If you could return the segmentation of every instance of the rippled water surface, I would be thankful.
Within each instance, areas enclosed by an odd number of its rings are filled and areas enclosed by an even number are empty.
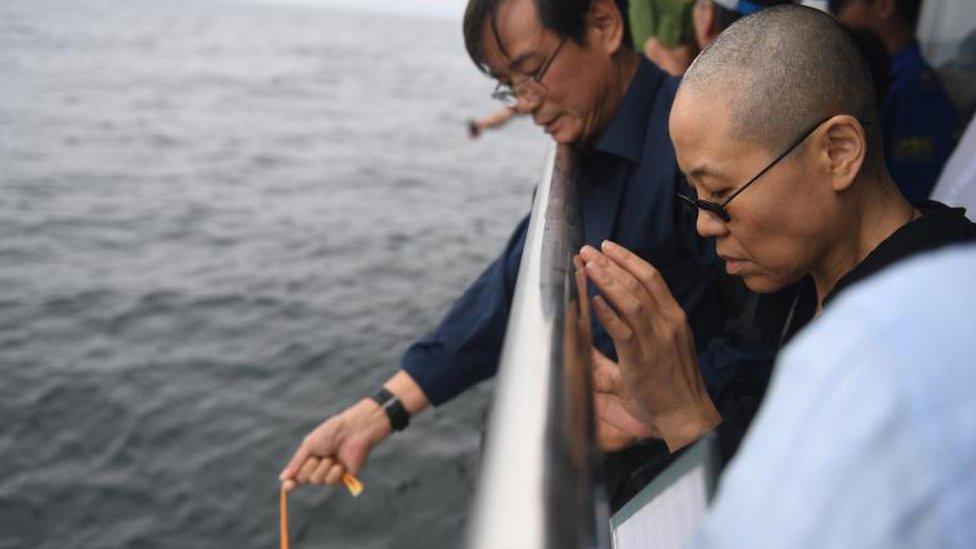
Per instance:
[[[464,56],[458,23],[283,6],[182,0],[2,0],[0,15],[0,547],[276,547],[276,475],[300,437],[319,420],[370,391],[393,371],[406,344],[432,327],[453,298],[498,251],[518,218],[526,212],[546,142],[524,121],[475,143],[464,137],[464,118],[489,111],[490,84]],[[378,450],[362,476],[367,491],[358,499],[330,489],[302,489],[291,502],[295,547],[456,547],[473,483],[488,387],[482,387],[423,417]]]

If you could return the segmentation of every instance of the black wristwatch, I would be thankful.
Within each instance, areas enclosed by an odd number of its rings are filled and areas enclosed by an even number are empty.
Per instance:
[[[381,387],[377,392],[369,397],[381,407],[387,416],[394,431],[402,431],[409,425],[410,415],[398,397],[385,388]]]

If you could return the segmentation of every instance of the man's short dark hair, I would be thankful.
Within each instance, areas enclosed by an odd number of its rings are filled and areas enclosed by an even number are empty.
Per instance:
[[[586,15],[593,0],[533,0],[538,12],[542,27],[554,32],[560,37],[572,40],[579,44],[583,44],[585,39],[585,27]],[[510,0],[469,0],[463,22],[463,31],[466,49],[473,62],[480,70],[487,72],[482,34],[487,23],[504,52],[504,46],[501,42],[496,24],[496,16],[498,8],[501,4]],[[614,0],[620,12],[624,23],[623,46],[632,49],[633,45],[628,18],[628,0]]]
[[[873,170],[884,164],[879,127],[878,102],[872,75],[856,43],[849,33],[827,14],[812,8],[785,5],[767,9],[741,19],[719,35],[715,41],[701,52],[682,79],[681,87],[702,91],[727,102],[731,113],[730,138],[755,143],[774,151],[786,144],[807,126],[824,117],[845,114],[856,117],[864,127],[867,135],[867,150],[864,169]]]

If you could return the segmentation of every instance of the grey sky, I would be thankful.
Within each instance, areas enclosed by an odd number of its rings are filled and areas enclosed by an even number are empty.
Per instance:
[[[400,13],[446,17],[460,20],[467,0],[262,0],[266,2],[278,2],[333,6],[360,11],[376,11],[388,13]]]

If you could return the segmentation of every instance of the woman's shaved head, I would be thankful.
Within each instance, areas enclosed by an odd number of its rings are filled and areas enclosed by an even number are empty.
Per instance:
[[[731,116],[728,127],[732,138],[756,143],[773,150],[781,147],[812,123],[831,115],[846,114],[856,117],[864,126],[867,139],[866,169],[883,165],[882,143],[880,137],[877,100],[871,73],[851,36],[827,14],[811,8],[789,5],[770,8],[739,20],[727,29],[698,56],[683,78],[681,88],[693,89],[696,96],[722,102],[728,107]]]

